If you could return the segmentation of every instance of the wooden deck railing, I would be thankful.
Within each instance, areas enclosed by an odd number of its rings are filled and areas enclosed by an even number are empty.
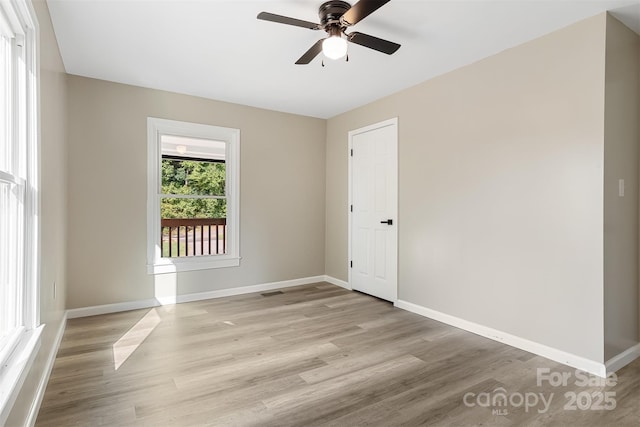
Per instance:
[[[179,257],[209,255],[225,254],[227,250],[226,233],[227,235],[226,218],[205,218],[183,219],[172,218],[174,219],[161,219],[161,252],[163,257]]]

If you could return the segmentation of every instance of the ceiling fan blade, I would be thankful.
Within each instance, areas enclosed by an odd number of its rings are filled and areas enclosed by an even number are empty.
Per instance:
[[[353,43],[390,55],[396,52],[402,45],[386,40],[382,39],[362,33],[357,32],[353,32],[348,35],[348,40]]]
[[[391,0],[361,0],[354,5],[341,17],[341,21],[347,26],[356,24],[357,23],[390,1]]]
[[[257,19],[273,22],[290,25],[306,28],[314,30],[318,30],[322,27],[320,25],[312,22],[297,19],[279,15],[266,12],[262,12],[257,15]]]
[[[310,63],[322,50],[322,44],[325,39],[320,39],[304,54],[298,59],[295,64],[300,65],[305,65]]]

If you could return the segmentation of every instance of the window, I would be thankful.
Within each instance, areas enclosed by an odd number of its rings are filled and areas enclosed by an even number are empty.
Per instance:
[[[206,140],[165,135],[160,135],[161,151],[161,192],[160,213],[162,234],[161,243],[161,257],[168,258],[226,254],[228,230],[226,224],[226,209],[227,205],[226,186],[226,143],[222,141]]]
[[[148,118],[148,272],[152,274],[213,268],[239,266],[239,130],[227,128],[152,118]]]
[[[40,334],[37,299],[38,270],[37,249],[38,235],[38,160],[36,58],[36,23],[31,5],[23,1],[0,2],[0,425],[3,425],[29,369],[38,344]]]

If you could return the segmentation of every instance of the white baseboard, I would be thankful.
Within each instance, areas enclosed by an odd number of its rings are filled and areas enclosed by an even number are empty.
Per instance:
[[[587,359],[579,356],[501,331],[434,310],[398,299],[395,305],[399,308],[430,318],[473,333],[532,353],[604,378],[607,374],[607,369],[605,364]]]
[[[335,278],[331,276],[325,275],[323,280],[334,285],[344,288],[348,290],[352,290],[352,289],[349,284],[345,281]]]
[[[27,418],[26,426],[31,427],[35,425],[39,411],[45,392],[55,361],[64,333],[66,327],[67,317],[67,313],[65,312],[58,328],[52,349],[51,348],[44,367],[43,373],[38,384],[38,387]]]
[[[640,342],[634,346],[619,354],[605,362],[607,374],[615,372],[627,365],[639,357],[640,357]]]
[[[251,293],[268,291],[277,289],[297,286],[321,282],[325,281],[325,276],[314,276],[304,278],[275,282],[218,290],[167,297],[160,297],[155,299],[162,305],[189,302],[226,297]]]
[[[268,291],[277,289],[321,282],[325,281],[326,276],[322,275],[290,280],[260,284],[219,290],[165,297],[159,297],[151,299],[86,307],[67,310],[67,316],[69,319],[141,309],[173,304],[219,298],[250,293]]]
[[[71,319],[112,313],[140,309],[155,307],[161,305],[155,298],[153,299],[143,300],[119,303],[85,307],[67,310],[67,318]]]

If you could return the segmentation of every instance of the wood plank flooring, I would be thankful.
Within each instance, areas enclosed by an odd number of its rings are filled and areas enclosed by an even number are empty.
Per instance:
[[[390,303],[323,283],[260,293],[70,320],[47,388],[36,426],[374,426],[471,425],[640,426],[640,360],[619,371],[617,385],[583,384],[575,370],[540,357],[393,307]],[[568,375],[567,384],[554,387],[547,381],[537,384],[537,371],[540,367],[553,376]],[[598,409],[606,396],[613,410]],[[572,392],[578,398],[572,406]],[[547,408],[541,400],[551,401]]]

